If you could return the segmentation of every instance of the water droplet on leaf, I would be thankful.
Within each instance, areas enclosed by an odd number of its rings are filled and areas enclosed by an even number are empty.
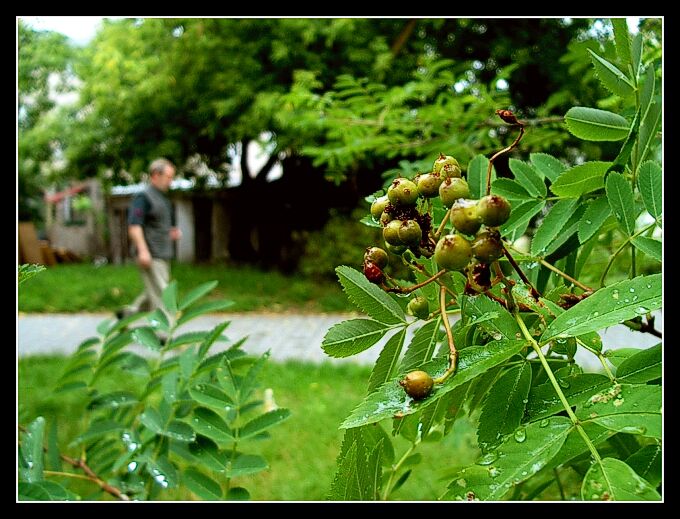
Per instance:
[[[499,458],[498,457],[496,453],[492,452],[485,454],[478,462],[478,465],[487,466],[485,465],[490,465],[495,461]]]
[[[526,439],[526,431],[523,427],[514,432],[514,438],[516,442],[521,443],[525,441]]]

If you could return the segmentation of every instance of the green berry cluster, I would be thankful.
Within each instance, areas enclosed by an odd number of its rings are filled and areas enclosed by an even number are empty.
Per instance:
[[[479,264],[488,265],[502,256],[503,250],[500,235],[497,228],[508,220],[511,210],[510,204],[503,196],[487,195],[478,200],[472,200],[467,181],[463,177],[459,163],[454,157],[441,154],[434,162],[431,172],[417,175],[414,179],[396,178],[389,187],[386,194],[373,200],[370,211],[373,218],[382,225],[386,250],[401,256],[408,248],[416,256],[434,257],[439,267],[448,270],[466,271],[470,276]],[[449,219],[452,229],[436,241],[431,226],[431,205],[425,201],[438,196],[449,212]],[[368,248],[364,260],[364,272],[370,281],[380,284],[384,282],[383,268],[386,262],[375,262],[373,248]]]

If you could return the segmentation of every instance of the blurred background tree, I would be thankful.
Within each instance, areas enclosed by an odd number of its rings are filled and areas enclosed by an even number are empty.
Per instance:
[[[18,212],[19,220],[40,220],[40,206],[43,188],[49,184],[49,174],[54,164],[56,142],[59,138],[64,119],[56,106],[56,98],[67,86],[72,75],[72,66],[74,51],[63,34],[36,31],[19,21],[18,28],[19,55],[17,105],[18,151]]]
[[[129,19],[106,21],[94,40],[76,55],[57,35],[37,33],[20,25],[20,77],[32,77],[36,60],[46,60],[54,69],[73,71],[81,82],[79,103],[49,122],[48,111],[35,105],[21,125],[42,130],[28,133],[20,128],[20,157],[30,158],[32,168],[21,163],[20,178],[33,178],[39,166],[53,161],[46,142],[66,160],[61,174],[73,179],[98,175],[110,184],[137,181],[152,158],[165,155],[179,165],[182,173],[204,187],[206,166],[222,184],[241,175],[229,208],[232,225],[229,248],[232,259],[294,269],[309,232],[322,229],[333,209],[333,240],[338,239],[338,221],[363,204],[362,199],[397,175],[411,175],[429,168],[439,152],[455,155],[464,166],[473,155],[492,152],[514,137],[492,115],[497,108],[512,108],[530,123],[521,154],[544,150],[572,161],[605,157],[616,151],[606,143],[577,144],[560,121],[569,106],[606,104],[608,96],[590,72],[588,48],[602,47],[605,53],[614,51],[606,40],[608,23],[592,19],[537,19]],[[256,171],[243,151],[259,142],[270,157]],[[645,20],[640,28],[651,36],[648,52],[660,51],[660,25]],[[20,81],[21,102],[42,80]],[[257,252],[248,239],[255,231],[268,246]],[[281,177],[272,181],[270,172],[278,160],[282,168]],[[507,159],[496,164],[500,176],[507,174]]]

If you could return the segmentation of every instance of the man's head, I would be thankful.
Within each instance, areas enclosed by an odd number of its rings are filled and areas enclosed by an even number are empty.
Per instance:
[[[151,184],[159,190],[167,193],[175,174],[175,166],[168,160],[160,157],[152,162],[149,167],[150,180]]]

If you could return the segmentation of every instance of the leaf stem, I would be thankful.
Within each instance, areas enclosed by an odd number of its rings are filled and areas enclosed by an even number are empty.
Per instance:
[[[601,464],[602,460],[597,450],[578,420],[564,394],[561,387],[557,381],[540,347],[527,328],[517,311],[515,311],[514,316],[525,338],[529,341],[540,360],[542,365],[562,404],[574,426],[581,436],[591,452],[595,460]]]
[[[384,491],[383,493],[382,500],[385,501],[387,500],[390,494],[395,483],[394,479],[401,467],[405,461],[413,452],[417,446],[421,442],[418,438],[417,440],[413,442],[404,454],[399,460],[396,465],[393,465],[391,473]]]
[[[518,135],[514,142],[509,146],[499,151],[492,156],[489,160],[489,164],[487,170],[486,186],[486,190],[485,194],[488,195],[490,194],[491,184],[491,175],[493,166],[493,162],[501,155],[510,151],[518,145],[524,134],[524,125],[518,121],[517,124],[520,130]]]
[[[626,238],[623,242],[611,257],[600,278],[600,283],[599,281],[600,288],[604,287],[605,278],[613,264],[613,262],[618,255],[626,246],[630,242],[636,237],[642,234],[652,228],[656,226],[656,221],[638,231],[632,235]]]
[[[393,288],[387,288],[386,291],[389,292],[393,292],[403,294],[408,294],[426,285],[435,280],[447,272],[443,269],[428,279],[418,284],[407,287],[403,287],[398,285]]]
[[[442,320],[445,328],[450,353],[449,356],[449,367],[441,376],[434,379],[433,382],[436,384],[441,384],[454,373],[457,365],[458,353],[455,346],[450,324],[446,310],[446,287],[440,286],[440,292],[439,303]]]
[[[60,471],[44,470],[43,473],[46,476],[51,476],[68,477],[77,479],[81,479],[89,481],[93,481],[92,478],[85,475],[67,472]]]
[[[437,230],[433,235],[435,239],[438,239],[446,226],[448,222],[450,217],[450,213],[451,209],[449,208],[445,214]]]
[[[590,347],[578,337],[575,337],[577,343],[584,347],[584,348],[592,353],[597,356],[599,360],[602,365],[605,372],[610,380],[614,383],[617,381],[606,362],[604,355],[600,352],[595,350]]]
[[[630,244],[631,248],[631,279],[636,277],[636,249],[635,245],[631,242]]]
[[[557,484],[561,499],[565,502],[566,499],[564,491],[559,475],[557,468],[553,468],[553,471],[556,483]]]
[[[505,255],[512,266],[517,273],[530,290],[532,296],[537,302],[540,297],[540,293],[534,288],[532,284],[517,263],[508,250],[503,242],[501,242],[502,247]]]
[[[576,286],[587,292],[593,292],[592,288],[591,288],[575,279],[548,262],[541,258],[538,259],[539,263],[562,277]]]

